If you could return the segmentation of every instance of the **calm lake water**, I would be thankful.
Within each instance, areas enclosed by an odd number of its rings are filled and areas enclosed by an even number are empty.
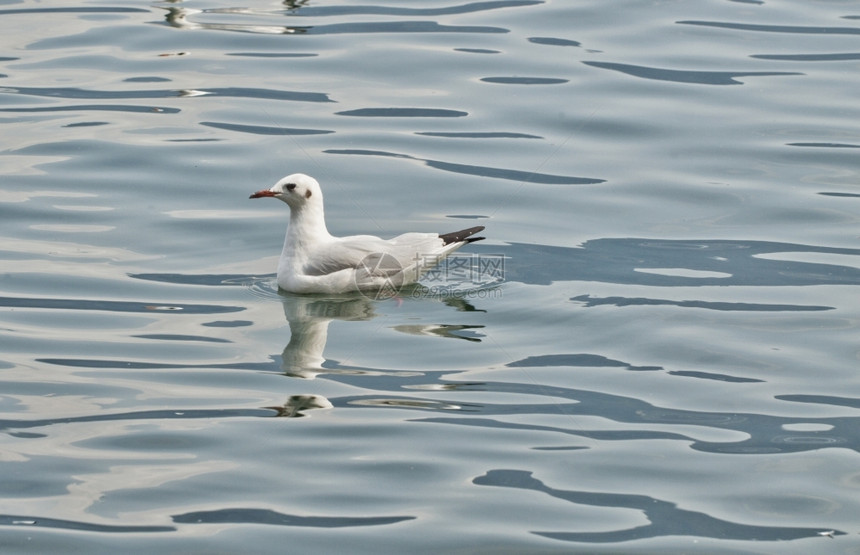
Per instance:
[[[4,553],[617,553],[860,553],[860,43],[860,4],[835,1],[712,0],[687,2],[521,0],[392,2],[68,1],[16,2],[0,1],[0,122],[2,126],[0,205],[0,550]],[[289,213],[282,203],[247,196],[296,171],[314,175],[325,190],[329,229],[336,235],[450,231],[485,224],[487,240],[467,247],[420,286],[388,299],[279,295],[273,277]]]

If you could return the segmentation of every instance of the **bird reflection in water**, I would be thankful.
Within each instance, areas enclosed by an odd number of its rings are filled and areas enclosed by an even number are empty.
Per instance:
[[[334,320],[344,320],[348,321],[369,320],[376,316],[371,300],[360,295],[316,296],[305,296],[282,293],[284,313],[290,328],[290,338],[282,354],[282,370],[289,376],[304,378],[313,378],[320,373],[343,372],[349,370],[326,368],[322,367],[326,360],[323,354],[328,337],[328,326]]]
[[[308,394],[306,395],[291,395],[283,406],[265,407],[276,411],[276,417],[297,418],[307,416],[304,411],[316,409],[326,409],[333,408],[332,403],[326,398],[319,395]]]
[[[378,302],[360,294],[344,295],[297,295],[281,292],[284,312],[290,328],[290,339],[283,351],[281,368],[286,375],[301,378],[313,378],[323,373],[354,374],[378,374],[383,371],[370,368],[344,367],[326,359],[323,353],[328,339],[328,327],[333,320],[352,321],[368,321],[378,316],[374,309]],[[430,336],[461,339],[480,343],[482,335],[476,331],[484,326],[478,325],[441,324],[405,324],[392,326],[395,331],[412,335]],[[476,310],[466,301],[457,297],[441,301],[460,312],[470,312]],[[385,374],[397,374],[403,371],[390,371]]]

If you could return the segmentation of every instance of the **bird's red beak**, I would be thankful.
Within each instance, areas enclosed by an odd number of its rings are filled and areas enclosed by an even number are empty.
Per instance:
[[[251,194],[249,198],[252,199],[264,197],[273,197],[277,195],[273,192],[269,190],[261,190]]]

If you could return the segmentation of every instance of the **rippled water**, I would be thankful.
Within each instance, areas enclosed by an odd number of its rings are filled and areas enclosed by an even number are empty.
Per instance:
[[[153,3],[96,1],[0,4],[0,121],[3,133],[0,223],[2,350],[0,357],[0,548],[4,552],[417,552],[853,552],[860,550],[860,381],[860,198],[859,9],[853,3],[716,0],[695,3],[518,1],[377,3],[176,1]],[[391,235],[486,225],[486,237],[416,288],[389,299],[279,295],[273,275],[287,217],[284,205],[246,197],[291,172],[311,173],[323,183],[332,233]]]

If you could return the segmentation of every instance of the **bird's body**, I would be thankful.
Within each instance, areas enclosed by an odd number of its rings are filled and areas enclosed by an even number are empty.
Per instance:
[[[316,180],[304,174],[293,174],[282,179],[269,189],[256,192],[250,198],[274,197],[288,204],[290,208],[290,219],[277,272],[278,287],[286,291],[296,293],[337,293],[394,288],[413,283],[445,257],[467,243],[484,238],[471,236],[485,228],[481,226],[447,234],[425,233],[406,233],[387,240],[367,235],[335,237],[328,232],[325,224],[322,192]]]

